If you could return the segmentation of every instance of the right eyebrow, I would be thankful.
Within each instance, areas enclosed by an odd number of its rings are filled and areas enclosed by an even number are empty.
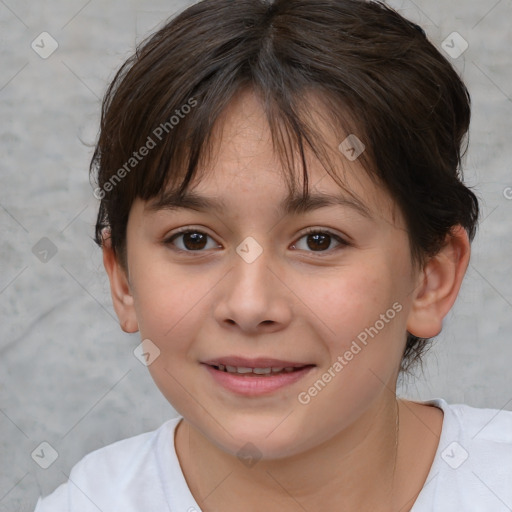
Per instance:
[[[156,201],[151,202],[145,208],[150,212],[156,212],[160,210],[166,210],[189,209],[200,211],[213,210],[219,211],[226,208],[226,204],[221,199],[213,199],[202,196],[192,192],[181,195],[174,191],[164,194],[161,198]]]

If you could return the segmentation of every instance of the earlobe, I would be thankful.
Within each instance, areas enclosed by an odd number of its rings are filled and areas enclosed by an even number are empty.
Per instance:
[[[133,333],[139,330],[134,304],[134,301],[129,281],[125,270],[121,265],[111,245],[110,231],[103,231],[103,261],[105,269],[109,277],[113,306],[119,320],[122,330],[128,333]]]
[[[470,251],[470,244],[467,232],[462,226],[456,226],[447,237],[445,244],[438,254],[431,258],[420,273],[418,285],[414,291],[414,297],[411,310],[408,318],[407,327],[408,332],[420,338],[432,338],[441,332],[443,320],[453,305],[456,299],[469,263]]]

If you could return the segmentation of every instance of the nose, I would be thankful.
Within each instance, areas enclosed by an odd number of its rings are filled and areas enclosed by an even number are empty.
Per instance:
[[[248,334],[256,334],[273,332],[283,329],[290,323],[292,316],[292,298],[293,294],[285,282],[286,278],[275,262],[271,262],[265,250],[255,261],[246,260],[236,253],[233,255],[234,265],[224,280],[219,290],[218,300],[215,309],[216,320],[225,328],[236,329]]]

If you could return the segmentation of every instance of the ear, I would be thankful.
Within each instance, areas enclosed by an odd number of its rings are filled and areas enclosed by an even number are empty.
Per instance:
[[[139,330],[136,314],[134,306],[134,301],[128,278],[124,269],[119,262],[111,244],[110,231],[105,229],[102,233],[103,260],[104,266],[109,278],[113,305],[115,311],[119,320],[122,330],[128,333],[133,333]]]
[[[418,284],[414,292],[414,297],[411,310],[408,318],[407,327],[408,332],[420,338],[431,338],[439,334],[442,329],[442,321],[453,305],[456,299],[469,263],[470,253],[470,244],[468,235],[465,229],[459,225],[453,229],[446,239],[445,244],[439,253],[432,257],[420,272]]]

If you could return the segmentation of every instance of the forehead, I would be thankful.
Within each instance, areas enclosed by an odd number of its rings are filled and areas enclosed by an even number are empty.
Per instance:
[[[324,166],[306,145],[304,151],[308,180],[308,198],[303,196],[303,166],[298,151],[285,163],[276,150],[266,114],[258,97],[251,90],[243,90],[234,97],[217,121],[211,134],[208,157],[203,159],[197,173],[185,195],[177,195],[176,190],[168,189],[146,205],[149,212],[161,209],[186,208],[197,210],[229,211],[233,197],[247,193],[254,197],[260,195],[262,203],[273,200],[273,204],[282,214],[300,214],[327,206],[345,206],[367,217],[387,215],[394,219],[395,212],[394,203],[382,187],[377,186],[357,160],[350,161],[339,148],[341,142],[348,136],[334,129],[324,106],[313,97],[310,101],[314,108],[311,121],[322,138],[322,146],[335,168],[337,180],[333,179]]]

